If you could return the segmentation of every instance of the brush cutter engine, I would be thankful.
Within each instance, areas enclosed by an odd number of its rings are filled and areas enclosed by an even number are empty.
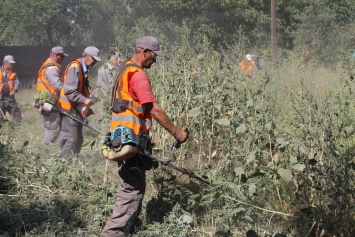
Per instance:
[[[139,146],[139,137],[135,134],[133,130],[124,126],[120,125],[115,129],[107,134],[104,139],[102,149],[102,153],[105,158],[111,160],[118,161],[122,161],[126,159],[130,158],[137,154],[139,149],[138,144]]]
[[[35,100],[32,106],[39,109],[39,111],[47,115],[53,111],[53,106],[56,105],[56,104],[58,100],[58,96],[49,92],[45,91],[41,91],[37,93],[36,93],[34,97],[35,97]]]

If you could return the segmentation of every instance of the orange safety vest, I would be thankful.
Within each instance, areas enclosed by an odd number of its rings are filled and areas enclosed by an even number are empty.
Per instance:
[[[249,75],[253,70],[253,64],[251,63],[247,63],[243,61],[242,60],[239,64],[240,68],[242,72],[247,72]]]
[[[152,117],[150,111],[144,111],[143,105],[139,102],[134,100],[130,94],[128,88],[130,79],[135,72],[140,72],[144,70],[132,62],[128,60],[123,64],[125,64],[124,68],[120,70],[119,76],[113,89],[113,93],[111,106],[112,112],[112,119],[110,129],[112,131],[120,125],[130,128],[134,131],[137,136],[140,136],[142,132],[147,132],[151,129],[152,121]],[[119,103],[120,100],[126,103],[123,109],[122,107],[120,111],[114,111],[115,103]]]
[[[40,69],[38,73],[37,84],[37,90],[40,91],[48,91],[53,94],[57,94],[56,89],[52,86],[50,81],[45,78],[45,69],[55,67],[58,71],[60,76],[60,69],[59,65],[55,63],[51,60],[47,59],[43,64]]]
[[[79,72],[79,85],[77,89],[79,93],[85,96],[86,97],[88,97],[90,93],[87,84],[83,82],[88,79],[87,78],[87,73],[85,76],[84,74],[80,59],[76,59],[68,64],[66,68],[64,76],[63,87],[60,92],[59,105],[62,109],[69,111],[73,108],[71,103],[67,98],[65,95],[64,87],[67,77],[67,72],[69,68],[70,67],[74,67],[78,68]],[[76,103],[75,108],[79,113],[85,106],[85,104],[81,103],[82,104],[77,104]]]
[[[13,69],[11,69],[7,79],[8,79],[8,84],[11,92],[14,89],[15,85],[15,83],[16,73],[11,70]],[[0,95],[1,93],[1,92],[3,88],[3,72],[6,70],[2,67],[1,66],[0,73]]]

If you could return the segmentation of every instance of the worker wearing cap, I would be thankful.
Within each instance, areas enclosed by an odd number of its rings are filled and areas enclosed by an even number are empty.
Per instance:
[[[97,62],[101,60],[99,56],[99,51],[95,46],[90,46],[85,48],[82,57],[72,61],[67,65],[64,75],[63,87],[60,92],[59,105],[60,109],[77,118],[83,120],[84,116],[88,116],[88,114],[83,114],[83,108],[88,107],[94,103],[90,96],[88,74],[89,69],[94,66]],[[60,139],[61,139],[60,144],[61,150],[59,156],[64,158],[72,154],[76,154],[80,153],[83,142],[83,138],[82,129],[83,125],[67,116],[61,114]]]
[[[124,61],[125,69],[120,66],[119,71],[120,75],[114,87],[111,127],[110,130],[114,130],[118,126],[123,125],[133,130],[136,135],[140,136],[141,142],[144,137],[149,137],[149,131],[152,125],[152,117],[175,138],[179,142],[185,142],[189,135],[175,126],[165,112],[160,106],[152,90],[150,81],[144,69],[149,69],[156,60],[157,55],[163,57],[166,55],[160,49],[159,42],[156,38],[149,36],[143,36],[136,41],[134,52],[130,60]],[[113,212],[102,231],[101,236],[108,237],[112,237],[127,236],[134,223],[141,212],[142,202],[145,193],[146,181],[146,176],[145,171],[151,169],[150,159],[140,154],[136,155],[121,162],[117,162],[118,166],[118,173],[122,180],[120,187],[118,189],[116,201]],[[117,106],[116,102],[120,103],[121,98],[127,103],[127,107]]]
[[[98,71],[98,76],[97,87],[100,88],[101,94],[108,95],[108,92],[111,92],[112,88],[112,83],[113,79],[116,74],[118,67],[119,64],[123,61],[123,57],[121,53],[119,52],[114,52],[114,53],[110,55],[109,61],[101,66]]]
[[[0,118],[6,116],[6,112],[8,112],[14,121],[21,124],[22,118],[21,113],[15,98],[15,94],[19,91],[20,83],[16,73],[14,71],[12,66],[16,63],[12,55],[8,55],[4,57],[3,64],[0,70],[0,107],[1,111],[0,112]]]
[[[98,76],[96,93],[97,93],[100,99],[100,103],[98,107],[100,111],[102,116],[101,121],[101,125],[104,130],[110,122],[110,108],[109,110],[110,102],[110,97],[112,90],[113,81],[118,69],[119,64],[124,61],[121,52],[113,52],[109,57],[107,62],[102,65],[98,70]]]
[[[60,65],[65,57],[68,56],[64,51],[63,47],[59,46],[55,46],[50,51],[49,58],[44,62],[40,68],[38,73],[37,84],[37,89],[39,92],[44,91],[53,94],[57,98],[59,97],[60,91],[62,87],[61,74],[61,67]],[[53,110],[49,113],[40,113],[43,119],[45,131],[44,137],[42,143],[47,145],[48,144],[53,144],[56,140],[59,134],[60,116],[58,111]]]
[[[251,54],[247,54],[244,59],[239,64],[240,70],[243,74],[244,73],[250,77],[252,76],[253,72],[256,68],[255,67],[255,62],[254,64],[253,58]]]

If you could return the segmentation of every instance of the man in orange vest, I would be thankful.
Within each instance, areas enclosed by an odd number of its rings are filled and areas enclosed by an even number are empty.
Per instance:
[[[249,77],[251,77],[253,73],[253,72],[256,68],[255,67],[255,63],[251,54],[247,54],[245,57],[245,59],[240,62],[239,65],[241,72],[246,74]]]
[[[57,46],[51,49],[49,57],[42,65],[38,72],[37,87],[37,91],[45,91],[49,93],[54,95],[55,97],[59,97],[59,94],[62,87],[61,74],[61,67],[60,65],[64,57],[68,56],[64,51],[63,47]],[[58,111],[52,111],[48,113],[40,113],[43,119],[45,131],[44,137],[42,143],[45,144],[53,144],[56,140],[59,134],[60,116]]]
[[[149,36],[143,36],[136,41],[134,52],[132,58],[122,63],[119,70],[120,76],[117,80],[113,95],[112,112],[111,131],[121,125],[132,129],[137,136],[147,137],[152,124],[152,117],[173,136],[178,141],[182,143],[186,141],[189,135],[186,132],[181,130],[173,124],[168,116],[158,103],[152,90],[150,81],[147,75],[143,69],[149,69],[156,60],[157,56],[165,57],[165,53],[160,51],[159,42],[156,38]],[[145,171],[150,169],[149,159],[137,153],[137,155],[118,163],[118,173],[122,180],[121,185],[118,191],[115,206],[112,214],[102,231],[101,236],[108,237],[113,237],[126,236],[140,213],[146,185],[146,176]]]
[[[84,119],[83,109],[93,104],[95,102],[90,98],[88,74],[89,69],[94,66],[97,62],[101,60],[99,56],[99,50],[93,46],[88,46],[83,53],[83,57],[72,61],[67,66],[64,75],[63,87],[60,92],[59,105],[61,109],[70,114],[77,117],[79,119]],[[61,149],[59,156],[64,158],[72,154],[76,154],[80,153],[83,142],[83,138],[82,129],[83,125],[67,116],[61,115],[60,137],[61,141],[60,143]]]
[[[21,124],[22,117],[17,103],[15,99],[15,95],[19,90],[20,83],[16,73],[13,70],[13,66],[16,62],[14,60],[13,56],[8,55],[4,57],[3,64],[0,70],[0,109],[2,110],[0,114],[0,118],[4,116],[8,112],[11,116],[14,121]]]

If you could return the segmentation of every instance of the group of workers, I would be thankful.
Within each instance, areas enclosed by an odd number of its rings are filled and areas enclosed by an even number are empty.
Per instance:
[[[111,96],[111,119],[110,132],[122,124],[132,130],[137,137],[143,136],[147,137],[151,128],[153,118],[175,138],[178,142],[183,143],[188,139],[188,133],[174,125],[166,113],[159,105],[152,89],[150,79],[144,70],[150,68],[156,61],[158,56],[163,58],[166,54],[160,50],[159,41],[151,36],[143,36],[136,41],[132,57],[125,61],[120,53],[111,54],[110,64],[102,65],[98,71],[98,87],[102,94]],[[77,122],[93,113],[89,107],[94,104],[90,91],[88,72],[96,63],[101,61],[99,49],[93,46],[86,47],[80,57],[70,62],[66,67],[63,78],[61,72],[61,64],[64,58],[68,56],[60,45],[51,49],[49,56],[39,69],[37,83],[37,91],[47,93],[55,99],[53,108],[47,109],[43,107],[41,115],[44,124],[45,132],[42,143],[47,145],[54,144],[60,134],[60,150],[59,157],[65,158],[71,155],[80,153],[83,142],[83,123]],[[126,236],[131,230],[141,211],[146,184],[146,170],[151,169],[145,164],[149,159],[142,154],[137,152],[134,156],[117,163],[118,173],[122,180],[120,187],[118,188],[116,201],[114,209],[101,234],[102,237]],[[0,79],[1,117],[7,112],[12,116],[13,120],[20,123],[22,118],[14,96],[19,89],[19,80],[12,68],[15,63],[14,59],[11,55],[7,55],[1,68]],[[254,65],[251,55],[246,55],[245,60],[239,64],[241,71],[248,73],[252,73]]]
[[[89,107],[94,104],[90,91],[88,72],[96,63],[101,61],[99,49],[93,46],[85,47],[82,56],[68,63],[62,78],[61,69],[61,64],[64,58],[68,56],[61,45],[51,48],[49,56],[39,69],[37,83],[37,93],[44,93],[49,95],[50,106],[45,103],[41,105],[40,109],[45,131],[42,143],[47,145],[54,144],[60,134],[60,158],[66,158],[74,154],[80,153],[83,142],[83,123],[77,122],[92,114]],[[136,41],[132,57],[125,61],[119,53],[111,55],[110,63],[100,67],[98,74],[98,86],[102,92],[112,98],[111,119],[110,131],[121,125],[123,125],[134,132],[137,137],[149,137],[149,131],[152,125],[153,118],[175,138],[178,142],[183,143],[188,139],[188,132],[175,126],[167,114],[159,105],[152,89],[150,79],[144,70],[150,68],[156,61],[158,56],[163,58],[166,54],[161,51],[158,39],[151,36],[143,36]],[[149,158],[145,157],[143,152],[139,152],[117,163],[118,173],[122,180],[117,192],[115,207],[100,236],[108,237],[127,236],[136,222],[141,211],[146,184],[146,171],[152,167],[147,164]],[[15,62],[13,56],[9,55],[4,58],[4,64],[1,68],[0,81],[1,111],[3,115],[7,112],[11,114],[13,120],[20,123],[22,118],[14,96],[19,89],[19,81],[12,69]]]
[[[83,134],[82,132],[83,124],[77,121],[72,119],[72,117],[80,119],[84,116],[89,115],[90,111],[89,107],[95,102],[90,98],[88,71],[97,63],[101,61],[99,54],[99,49],[93,46],[86,47],[81,57],[70,62],[65,69],[63,81],[61,75],[61,64],[64,58],[68,55],[61,46],[56,46],[51,49],[49,56],[39,69],[37,83],[37,90],[40,92],[46,92],[51,96],[57,99],[51,102],[55,105],[49,111],[43,107],[41,115],[43,119],[45,129],[45,133],[42,144],[54,144],[58,136],[58,128],[60,128],[60,143],[61,151],[58,157],[65,158],[71,155],[80,153],[83,142]],[[83,114],[83,108],[89,108],[84,112],[88,114]],[[66,113],[61,113],[62,110]]]

